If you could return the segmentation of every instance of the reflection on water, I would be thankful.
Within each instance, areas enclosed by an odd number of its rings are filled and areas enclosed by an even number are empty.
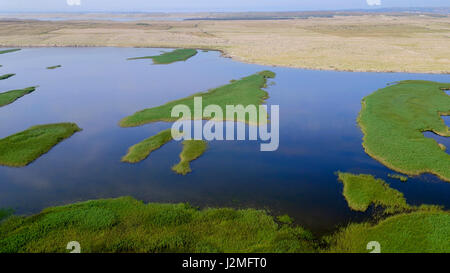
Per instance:
[[[391,82],[410,79],[449,81],[449,75],[421,75],[394,73],[359,73],[320,71],[268,67],[240,63],[220,57],[219,52],[202,52],[185,62],[153,67],[150,60],[125,61],[129,57],[159,54],[160,49],[106,48],[44,48],[29,49],[0,56],[0,74],[17,73],[15,77],[0,82],[0,91],[38,85],[37,91],[8,106],[0,108],[0,137],[5,137],[33,125],[67,121],[76,123],[84,130],[58,145],[47,154],[25,168],[0,167],[0,207],[13,207],[20,213],[36,212],[47,206],[64,204],[82,200],[130,195],[145,201],[164,202],[188,202],[200,206],[224,206],[266,208],[275,214],[288,214],[294,217],[297,223],[318,231],[325,231],[351,220],[361,220],[364,215],[349,210],[342,195],[342,187],[334,174],[336,170],[372,174],[385,179],[394,187],[402,191],[412,204],[431,203],[450,206],[450,183],[445,183],[430,174],[410,179],[406,184],[386,177],[391,171],[365,154],[361,145],[362,134],[356,123],[362,98]],[[205,155],[192,163],[193,174],[181,177],[171,171],[171,166],[177,163],[182,143],[173,142],[154,152],[147,160],[134,165],[119,162],[129,147],[171,125],[163,122],[135,128],[121,128],[117,125],[120,119],[137,111],[228,83],[232,79],[237,79],[267,69],[276,72],[275,85],[268,87],[269,96],[268,103],[280,105],[280,149],[275,152],[259,152],[259,143],[252,141],[211,142]],[[53,71],[44,68],[61,63],[62,68]]]

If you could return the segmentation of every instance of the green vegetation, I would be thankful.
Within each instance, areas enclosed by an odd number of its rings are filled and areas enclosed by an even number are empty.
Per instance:
[[[27,217],[11,216],[0,224],[0,252],[67,252],[66,247],[67,243],[74,240],[80,242],[82,253],[97,252],[149,252],[153,253],[172,252],[234,252],[315,252],[312,234],[302,228],[276,224],[272,217],[264,211],[251,209],[239,210],[226,208],[198,210],[186,204],[163,204],[153,203],[145,204],[129,197],[114,199],[90,201],[66,206],[47,208],[37,215]]]
[[[267,78],[275,78],[275,73],[268,71],[263,71],[241,79],[231,83],[211,90],[207,92],[194,94],[188,97],[170,102],[160,106],[143,110],[136,113],[121,120],[120,126],[127,127],[139,126],[148,123],[160,121],[175,122],[179,117],[171,117],[171,111],[174,106],[182,104],[189,107],[193,116],[194,112],[194,97],[202,97],[203,109],[207,106],[212,104],[219,105],[224,113],[227,105],[242,105],[245,107],[251,105],[257,106],[263,103],[268,97],[268,93],[262,89],[266,86]],[[236,121],[251,123],[247,114],[245,117],[237,117]]]
[[[293,223],[293,219],[288,215],[287,214],[279,216],[278,215],[277,220],[281,223],[286,224],[290,224],[289,225]]]
[[[158,133],[158,134],[151,137],[131,147],[128,152],[122,159],[123,162],[134,163],[139,162],[145,159],[149,156],[151,152],[158,149],[165,144],[172,140],[171,129],[167,129]]]
[[[179,174],[185,175],[191,172],[190,163],[194,160],[198,158],[206,151],[207,147],[207,142],[202,140],[184,140],[183,143],[183,149],[180,155],[180,162],[176,165],[172,167],[172,170]]]
[[[128,58],[128,60],[149,59],[153,59],[154,64],[168,64],[180,61],[185,61],[190,58],[196,55],[197,54],[197,50],[193,49],[177,49],[170,52],[167,52],[157,56],[148,56],[142,57]]]
[[[403,182],[407,182],[408,181],[408,177],[406,176],[401,175],[397,174],[388,174],[388,177],[392,178],[397,179]]]
[[[435,174],[444,180],[450,181],[450,155],[443,151],[435,140],[424,136],[422,132],[431,131],[442,136],[450,136],[449,128],[445,124],[440,115],[450,115],[450,97],[442,89],[450,89],[450,84],[425,81],[403,81],[377,91],[363,99],[363,106],[358,121],[364,134],[363,146],[369,155],[396,171],[410,175],[416,175],[427,172]]]
[[[5,75],[0,75],[0,80],[4,80],[9,78],[15,76],[15,74],[3,74]]]
[[[22,97],[35,91],[36,89],[36,87],[29,87],[23,89],[7,91],[7,92],[0,93],[0,107],[13,103],[13,102]]]
[[[46,68],[50,70],[56,69],[62,67],[62,65],[56,65],[54,66],[50,66]]]
[[[12,215],[14,211],[13,210],[13,209],[0,208],[0,222],[4,219],[5,219]]]
[[[51,124],[34,126],[22,132],[0,139],[0,165],[4,165],[14,167],[21,167],[27,165],[46,153],[53,147],[65,139],[70,137],[75,133],[81,130],[75,123],[59,123],[57,124]]]
[[[9,49],[7,50],[0,50],[0,54],[3,54],[15,52],[20,50],[22,49]]]
[[[387,183],[381,179],[376,179],[372,176],[363,174],[357,175],[339,172],[338,174],[338,178],[344,185],[343,194],[347,201],[350,208],[357,211],[366,211],[368,207],[372,204],[376,206],[381,206],[385,208],[387,213],[409,210],[411,208],[407,203],[402,193],[389,187]]]
[[[368,242],[375,241],[380,243],[382,253],[427,253],[431,252],[446,253],[450,253],[450,213],[442,211],[419,211],[414,213],[396,215],[388,218],[375,225],[369,223],[355,224],[351,224],[328,239],[330,246],[328,252],[347,253],[345,252],[357,253],[370,252],[366,249]]]

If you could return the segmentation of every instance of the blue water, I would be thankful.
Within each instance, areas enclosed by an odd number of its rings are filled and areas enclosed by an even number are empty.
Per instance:
[[[386,176],[393,172],[366,155],[361,145],[362,134],[356,122],[363,97],[395,81],[413,79],[450,82],[450,76],[396,73],[363,73],[320,71],[272,67],[240,63],[221,57],[219,52],[202,52],[187,61],[166,65],[152,65],[150,60],[127,61],[125,58],[158,54],[162,49],[104,48],[32,48],[0,56],[0,74],[17,73],[15,77],[0,82],[0,92],[39,84],[37,91],[7,106],[0,108],[0,139],[34,125],[59,122],[75,122],[84,130],[54,147],[50,152],[24,168],[0,167],[0,207],[11,207],[24,214],[39,212],[44,207],[97,198],[105,198],[129,195],[145,201],[160,202],[188,202],[199,207],[218,206],[265,208],[278,215],[288,213],[298,223],[317,232],[329,231],[350,221],[362,221],[367,215],[350,211],[342,194],[342,186],[333,174],[339,170],[348,172],[372,174],[385,179],[395,188],[401,190],[411,204],[431,203],[450,207],[450,183],[443,182],[430,174],[413,178],[404,183]],[[238,79],[266,69],[276,72],[275,85],[267,87],[270,97],[267,103],[280,105],[280,148],[275,152],[259,152],[259,143],[254,141],[210,142],[208,151],[192,164],[193,173],[181,177],[171,171],[171,166],[177,163],[182,143],[173,142],[156,151],[146,160],[137,164],[128,164],[119,162],[129,147],[171,125],[161,122],[134,128],[119,128],[118,123],[120,119],[137,111],[228,83],[232,79]],[[47,71],[46,67],[60,64],[64,67]]]

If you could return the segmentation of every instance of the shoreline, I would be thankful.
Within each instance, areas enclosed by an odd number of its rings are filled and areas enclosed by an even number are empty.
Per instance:
[[[191,47],[175,46],[171,47],[167,46],[133,46],[111,45],[28,45],[24,46],[15,44],[9,45],[0,44],[0,49],[9,48],[19,48],[23,49],[42,48],[128,48],[151,49],[179,49],[190,48],[202,51],[203,50],[220,52],[222,57],[231,59],[234,61],[242,63],[249,64],[282,68],[286,68],[306,70],[337,72],[358,73],[394,73],[417,74],[444,75],[450,75],[450,71],[430,71],[426,72],[410,70],[381,70],[345,69],[333,68],[335,69],[317,67],[284,65],[261,63],[243,59],[239,56],[233,55],[228,53],[222,49],[210,47]]]

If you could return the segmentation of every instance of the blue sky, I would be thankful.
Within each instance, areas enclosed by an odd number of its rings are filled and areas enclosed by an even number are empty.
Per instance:
[[[22,12],[53,11],[139,11],[145,12],[160,11],[278,11],[301,10],[323,10],[354,9],[361,9],[373,7],[413,7],[450,6],[450,0],[0,0],[0,12],[24,11]],[[367,3],[372,3],[372,7]]]

